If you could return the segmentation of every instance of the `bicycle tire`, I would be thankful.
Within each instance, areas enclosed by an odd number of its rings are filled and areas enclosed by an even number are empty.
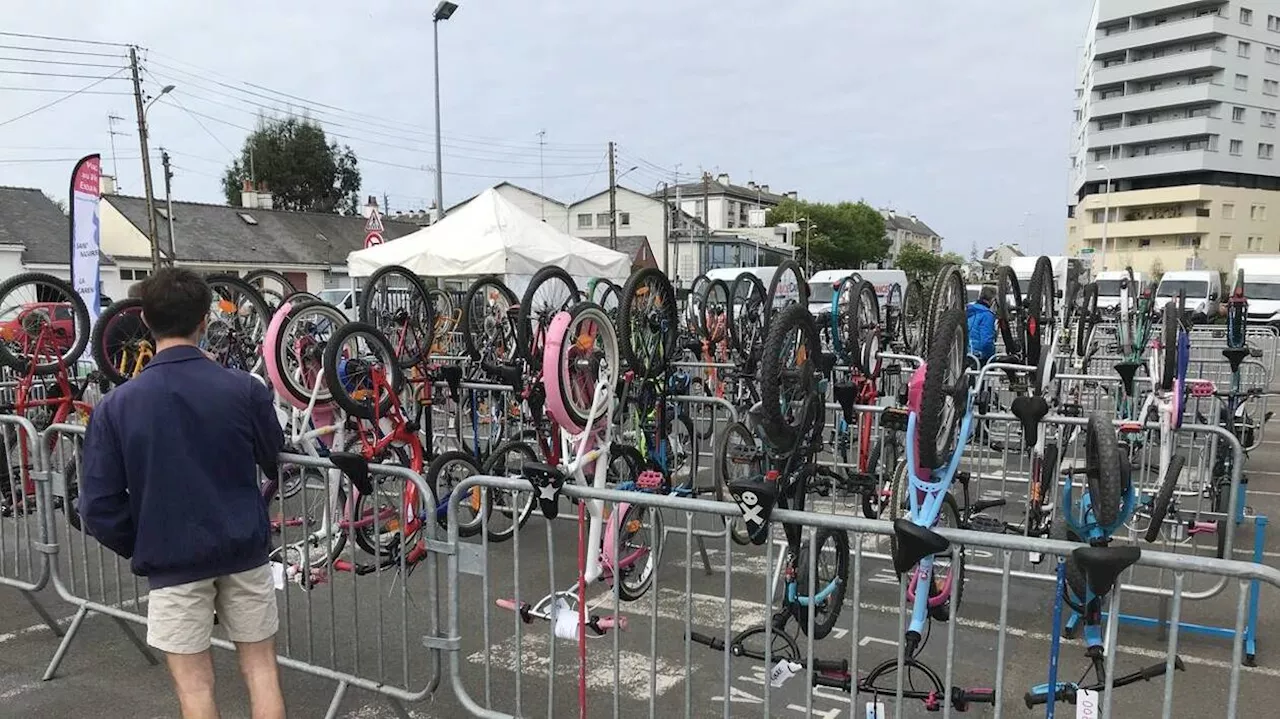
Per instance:
[[[247,273],[244,277],[245,282],[255,287],[266,303],[269,309],[273,310],[280,306],[286,298],[298,291],[295,285],[283,274],[277,271],[268,269],[259,269]],[[265,287],[265,281],[256,286],[254,282],[263,280],[270,280],[276,282],[282,288],[278,291]]]
[[[397,360],[402,368],[406,369],[429,358],[431,345],[434,338],[434,303],[422,279],[408,269],[398,265],[388,265],[378,269],[369,277],[360,296],[358,311],[359,321],[378,327],[392,344],[393,348],[402,350],[397,353]],[[404,290],[406,296],[393,308],[375,307],[375,297],[384,294],[376,291],[380,283],[386,278],[396,278],[405,285]],[[400,311],[404,311],[403,333],[401,329]],[[388,286],[388,290],[401,288]]]
[[[1097,311],[1098,289],[1097,284],[1092,282],[1085,286],[1082,297],[1082,304],[1077,323],[1076,354],[1078,358],[1084,359],[1088,352],[1092,330],[1097,320]]]
[[[951,309],[958,309],[963,316],[967,296],[959,267],[948,263],[942,267],[931,288],[928,307],[924,316],[924,329],[922,339],[921,351],[927,353],[932,344],[932,339],[940,318]]]
[[[931,470],[944,465],[958,448],[961,418],[964,412],[967,383],[964,360],[968,352],[967,328],[962,310],[956,307],[938,325],[930,346],[926,366],[922,402],[917,425],[917,449],[921,466]],[[958,377],[948,378],[948,372],[954,368],[950,363],[957,345],[961,348],[961,360]],[[948,396],[952,399],[956,412],[948,426],[944,426],[943,416]],[[947,447],[939,448],[938,440],[946,438]],[[945,384],[948,379],[954,380],[952,385]]]
[[[515,294],[495,274],[477,278],[468,289],[463,302],[461,322],[465,350],[473,362],[492,362],[496,364],[510,364],[516,357],[516,332],[508,309],[519,304]],[[496,325],[493,329],[501,333],[506,340],[500,353],[489,346],[482,347],[477,344],[478,336],[485,335],[488,328],[486,321],[490,319],[486,310],[477,313],[477,309],[487,310],[487,304],[495,293],[506,306],[502,311],[502,316],[496,318]]]
[[[1236,283],[1227,304],[1227,324],[1228,330],[1227,343],[1229,348],[1242,348],[1246,345],[1247,329],[1247,306],[1246,291],[1244,279],[1244,270],[1240,268],[1237,272]]]
[[[783,260],[775,270],[768,286],[765,305],[765,327],[767,328],[779,311],[789,304],[785,301],[790,298],[790,293],[787,288],[786,275],[791,274],[796,288],[795,303],[807,307],[809,293],[807,281],[799,264],[792,260]],[[780,287],[784,293],[780,300],[779,291]]]
[[[727,340],[728,311],[727,306],[732,303],[729,287],[723,280],[716,279],[705,284],[701,297],[699,321],[700,338],[713,344]],[[713,307],[716,311],[717,318],[713,325],[707,316],[712,313]],[[724,317],[724,322],[719,321],[719,317]]]
[[[700,274],[689,284],[689,289],[685,296],[684,311],[682,317],[682,323],[689,334],[695,337],[700,337],[699,321],[701,296],[706,284],[710,281],[705,274]]]
[[[1172,391],[1177,370],[1177,347],[1179,315],[1179,307],[1174,304],[1175,300],[1170,300],[1164,305],[1161,331],[1160,378],[1160,389],[1167,391]]]
[[[575,280],[563,269],[552,264],[541,268],[534,274],[520,301],[516,324],[517,332],[517,354],[536,372],[542,372],[543,357],[542,356],[545,345],[545,333],[552,320],[558,312],[566,310],[578,301],[578,290]],[[549,282],[560,282],[568,289],[567,296],[558,306],[549,306],[542,308],[534,308],[533,304],[538,290]],[[533,316],[536,309],[538,316]]]
[[[1166,470],[1152,504],[1150,514],[1150,523],[1145,533],[1144,538],[1148,543],[1155,543],[1159,538],[1164,521],[1169,511],[1179,478],[1185,464],[1185,456],[1178,454],[1174,454]]]
[[[614,329],[603,309],[591,302],[580,302],[568,309],[571,319],[565,329],[566,333],[572,333],[581,321],[594,321],[596,328],[595,343],[603,354],[603,361],[598,358],[592,362],[592,371],[600,372],[602,367],[611,377],[596,377],[588,385],[594,390],[597,381],[604,380],[610,388],[615,387],[620,373],[619,364],[620,343]],[[563,407],[575,425],[586,428],[594,397],[580,397],[582,404],[576,403],[569,393],[573,384],[567,375],[574,363],[570,362],[567,356],[569,352],[580,351],[579,342],[571,340],[562,343],[555,371],[559,373],[559,394]]]
[[[374,536],[384,534],[369,524],[356,524],[365,517],[364,503],[370,500],[369,495],[352,492],[353,500],[350,505],[348,521],[352,525],[348,531],[339,533],[344,539],[349,533],[357,547],[369,555],[382,559],[381,566],[389,566],[397,561],[404,542],[403,531],[398,528],[390,532],[391,537],[384,539]],[[402,447],[390,446],[381,456],[372,458],[376,461],[385,461],[402,466],[409,466],[409,456]],[[394,524],[404,526],[400,521],[404,508],[404,502],[399,498],[401,494],[397,493],[396,508],[397,516]],[[393,481],[398,478],[385,475],[381,477],[370,475],[376,491],[384,481]],[[348,450],[359,452],[360,441],[357,439],[349,445]],[[331,546],[329,553],[335,560],[342,549]]]
[[[256,322],[250,322],[244,336],[235,335],[230,338],[238,345],[237,352],[230,351],[218,361],[221,365],[256,373],[263,364],[261,348],[271,316],[271,312],[262,296],[252,285],[235,275],[209,275],[204,280],[209,287],[216,303],[220,297],[225,299],[238,293],[249,305],[258,318]],[[237,318],[233,324],[233,329],[244,329],[241,325],[241,320],[244,316],[243,310],[237,309]]]
[[[1026,351],[1026,363],[1037,367],[1037,379],[1040,380],[1040,362],[1042,353],[1046,350],[1046,342],[1050,335],[1049,330],[1054,322],[1054,306],[1055,292],[1052,265],[1048,257],[1042,256],[1037,260],[1029,285],[1027,300],[1026,335],[1025,343]]]
[[[965,580],[965,545],[952,543],[947,551],[951,554],[951,562],[946,571],[950,582],[956,584],[954,594],[949,596],[944,603],[929,607],[929,616],[936,621],[949,621],[953,612],[962,602]],[[951,493],[947,492],[943,497],[943,501],[938,515],[939,520],[945,517],[949,518],[949,523],[944,521],[935,521],[934,525],[958,529],[962,528],[958,504]],[[930,597],[938,596],[934,591],[938,578],[938,569],[935,561],[934,580],[930,584]]]
[[[326,345],[324,350],[322,371],[333,400],[340,408],[352,416],[368,420],[374,420],[386,413],[391,407],[391,396],[383,397],[376,410],[370,402],[354,397],[339,375],[339,351],[348,338],[359,333],[381,354],[387,369],[393,392],[399,394],[403,385],[403,377],[390,343],[375,326],[359,322],[351,322],[339,327]]]
[[[463,451],[451,450],[437,455],[430,463],[423,474],[427,484],[435,495],[435,501],[429,511],[436,519],[438,525],[443,529],[448,530],[447,512],[443,513],[439,510],[439,502],[444,501],[452,501],[451,496],[458,483],[453,481],[452,474],[448,477],[442,476],[446,468],[452,465],[464,465],[473,472],[462,479],[481,474],[480,466],[472,455]],[[491,511],[491,504],[487,501],[488,495],[479,487],[473,487],[469,492],[469,497],[463,497],[458,500],[459,509],[458,534],[464,538],[475,536],[483,530],[484,515]],[[463,505],[470,507],[471,519],[462,521]]]
[[[820,528],[815,531],[812,544],[804,542],[796,556],[794,565],[797,593],[808,597],[809,585],[809,565],[808,552],[816,545],[818,554],[815,560],[815,571],[828,538],[833,538],[836,566],[833,580],[837,582],[833,591],[814,612],[813,640],[820,640],[829,635],[838,620],[848,586],[849,538],[845,531]],[[810,607],[796,602],[788,605],[802,632],[808,635]],[[814,579],[815,590],[821,591],[826,581],[819,576]]]
[[[617,327],[617,342],[623,361],[642,378],[654,378],[660,375],[674,356],[678,322],[675,291],[667,277],[657,268],[650,267],[642,269],[632,274],[627,281],[620,296]],[[649,328],[657,331],[657,343],[650,341],[648,351],[641,352],[635,345],[636,340],[645,338],[636,336],[634,323],[638,320],[633,315],[636,294],[643,284],[647,289],[650,282],[658,297],[653,304],[656,308],[650,316],[639,319]]]
[[[1104,529],[1114,528],[1117,523],[1122,496],[1122,482],[1119,450],[1115,431],[1110,422],[1101,414],[1095,413],[1090,415],[1087,421],[1085,441],[1086,457],[1086,480],[1095,519]]]
[[[1028,499],[1028,522],[1033,516],[1039,518],[1045,505],[1052,498],[1053,486],[1057,480],[1058,465],[1059,463],[1058,448],[1056,444],[1046,444],[1044,452],[1040,462],[1040,470],[1036,480],[1035,491]]]
[[[865,377],[872,379],[878,377],[881,363],[878,356],[880,333],[879,323],[880,309],[874,286],[869,281],[863,280],[856,285],[848,333],[850,341],[849,353],[856,369]]]
[[[902,306],[901,340],[908,353],[915,354],[922,354],[922,344],[924,329],[926,308],[923,288],[918,280],[910,280],[903,295]]]
[[[631,585],[624,580],[636,569],[636,564],[614,570],[613,586],[617,588],[620,600],[631,602],[642,597],[652,585],[656,575],[661,551],[664,528],[661,512],[655,508],[631,503],[619,521],[619,535],[634,522],[639,522],[642,528],[644,523],[643,515],[648,513],[651,539],[646,572],[637,587]],[[618,549],[625,543],[625,537],[617,536]]]
[[[728,324],[730,328],[732,348],[737,355],[745,360],[758,358],[764,336],[766,292],[764,284],[753,272],[741,272],[735,280],[731,289],[732,298],[729,304]]]
[[[276,340],[277,346],[272,348],[270,353],[277,373],[284,383],[284,391],[304,406],[311,403],[312,387],[299,385],[293,373],[285,364],[285,347],[281,346],[288,336],[293,324],[301,315],[304,310],[326,313],[336,335],[336,329],[346,324],[346,315],[334,306],[319,300],[301,302],[291,307],[289,313],[282,322]],[[316,404],[324,404],[331,401],[332,395],[327,385],[316,392]],[[323,374],[323,357],[321,373]]]
[[[883,344],[888,345],[895,341],[900,331],[902,305],[903,299],[903,286],[895,282],[890,284],[889,288],[885,295],[885,300],[882,306],[882,329]]]
[[[816,374],[815,362],[821,350],[816,327],[807,307],[803,304],[794,304],[787,307],[775,315],[769,326],[768,336],[763,349],[760,377],[762,410],[760,418],[761,425],[774,450],[793,447],[806,432],[810,411],[806,411],[789,421],[783,414],[780,406],[782,370],[780,363],[788,333],[798,330],[803,333],[803,341],[806,355],[805,367],[799,369],[799,378],[809,386]],[[807,393],[812,397],[817,396],[812,387],[808,387]],[[823,417],[819,414],[817,421],[821,422]]]
[[[997,285],[996,308],[997,323],[1005,346],[1006,353],[1017,356],[1022,352],[1023,346],[1022,337],[1025,333],[1025,325],[1022,321],[1022,299],[1021,290],[1017,276],[1011,267],[1004,266],[997,269]]]
[[[114,385],[120,386],[134,375],[126,375],[117,367],[114,359],[110,357],[107,346],[108,330],[117,320],[123,320],[124,313],[137,314],[136,320],[145,336],[134,339],[138,341],[147,341],[151,343],[153,355],[155,343],[150,331],[141,317],[141,299],[127,298],[113,303],[105,309],[94,324],[89,344],[91,356],[100,372]]]
[[[851,345],[847,333],[854,324],[852,317],[852,306],[857,285],[852,276],[847,276],[834,283],[831,300],[823,311],[818,315],[820,332],[826,333],[830,340],[829,344],[838,361],[845,364],[852,364],[852,359],[847,353]]]
[[[0,284],[0,300],[6,299],[16,289],[28,284],[36,286],[34,301],[25,304],[34,304],[43,302],[68,303],[71,307],[73,337],[66,350],[50,362],[38,362],[39,357],[30,357],[14,354],[10,341],[0,341],[0,363],[24,375],[29,369],[34,375],[43,376],[57,373],[61,367],[74,365],[83,353],[90,338],[90,317],[84,301],[68,282],[49,274],[36,272],[25,272],[14,276]],[[44,294],[46,299],[41,299],[41,285],[45,288]],[[60,295],[56,301],[47,298]]]
[[[1065,584],[1063,591],[1063,598],[1070,608],[1079,614],[1085,614],[1086,610],[1085,603],[1087,596],[1087,580],[1082,568],[1075,559],[1072,553],[1068,553],[1064,556]],[[1051,538],[1060,541],[1065,541],[1081,543],[1081,539],[1072,532],[1066,522],[1061,520],[1055,520],[1051,528]],[[1063,636],[1067,635],[1067,627],[1063,626]]]

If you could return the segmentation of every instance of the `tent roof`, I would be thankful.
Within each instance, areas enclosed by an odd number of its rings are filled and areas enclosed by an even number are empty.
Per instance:
[[[543,266],[556,265],[577,277],[604,277],[624,279],[630,274],[631,258],[622,253],[573,237],[522,211],[490,188],[437,223],[395,240],[376,246],[351,252],[347,259],[351,276],[367,276],[386,265],[401,265],[421,276],[471,276],[489,274],[505,275],[516,274],[531,275]]]

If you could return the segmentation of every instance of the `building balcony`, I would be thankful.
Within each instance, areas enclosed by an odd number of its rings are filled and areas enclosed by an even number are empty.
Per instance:
[[[1105,180],[1108,172],[1096,169],[1099,164],[1104,165],[1110,170],[1110,177],[1116,179],[1199,171],[1208,168],[1219,159],[1219,153],[1211,150],[1195,150],[1183,152],[1173,152],[1126,158],[1090,161],[1088,172],[1088,180]]]
[[[1223,69],[1226,65],[1226,53],[1215,48],[1190,52],[1185,52],[1144,60],[1095,69],[1093,73],[1093,83],[1094,87],[1126,82],[1176,75],[1211,69]]]
[[[1124,96],[1093,100],[1089,107],[1088,116],[1093,119],[1125,113],[1207,102],[1213,100],[1221,101],[1226,89],[1221,83],[1212,82],[1177,87],[1149,92],[1133,93]]]
[[[1130,238],[1150,238],[1189,235],[1202,235],[1212,231],[1213,219],[1192,215],[1175,218],[1126,221],[1113,221],[1106,223],[1106,234],[1108,240]],[[1083,240],[1100,240],[1103,235],[1104,223],[1087,221],[1081,224],[1078,237]]]
[[[1167,23],[1096,38],[1094,42],[1094,52],[1099,55],[1124,50],[1144,47],[1172,42],[1227,34],[1233,26],[1229,19],[1213,15]],[[1154,2],[1154,11],[1168,6],[1168,2]]]
[[[1089,149],[1153,142],[1166,139],[1188,137],[1210,134],[1220,134],[1222,119],[1206,116],[1121,127],[1105,130],[1095,130],[1090,132],[1087,139]]]

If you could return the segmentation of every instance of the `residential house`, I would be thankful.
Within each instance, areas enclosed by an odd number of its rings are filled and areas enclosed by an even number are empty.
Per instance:
[[[932,253],[942,253],[942,237],[913,214],[903,215],[892,209],[882,208],[880,212],[884,218],[886,238],[889,242],[889,260],[892,264],[907,244],[914,244]]]
[[[787,198],[795,199],[797,195],[794,191],[781,194],[772,193],[768,185],[759,185],[752,181],[745,185],[733,184],[728,173],[720,173],[713,179],[708,172],[701,182],[679,184],[668,189],[667,196],[685,212],[705,222],[712,231],[749,227],[759,227],[765,224],[764,213]],[[657,192],[649,196],[661,198],[663,193]]]
[[[635,267],[650,266],[665,268],[669,263],[665,238],[664,210],[662,201],[623,186],[618,186],[614,195],[614,205],[617,221],[616,233],[618,241],[611,248],[629,255]],[[569,231],[573,236],[591,241],[606,247],[610,247],[610,193],[607,189],[571,204],[567,209],[571,224]]]
[[[24,272],[43,272],[70,281],[70,231],[69,220],[60,207],[38,188],[0,187],[0,281]],[[100,280],[102,284],[102,295],[117,298],[124,296],[112,258],[104,256],[101,261]]]

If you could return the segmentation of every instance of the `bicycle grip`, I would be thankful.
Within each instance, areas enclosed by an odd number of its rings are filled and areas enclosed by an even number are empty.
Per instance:
[[[1024,702],[1027,708],[1030,709],[1042,704],[1046,704],[1048,699],[1048,695],[1031,692],[1027,692],[1024,696]]]
[[[848,674],[848,659],[833,660],[815,659],[812,667],[815,672],[834,674]]]
[[[725,646],[723,639],[691,631],[688,635],[689,641],[707,646],[714,650],[723,650]]]
[[[958,699],[960,704],[975,703],[995,703],[995,693],[994,689],[988,688],[976,688],[978,689],[960,690]]]
[[[828,687],[838,689],[846,693],[850,693],[852,686],[852,679],[847,675],[841,677],[831,676],[815,673],[813,676],[813,686],[818,687]]]
[[[1162,676],[1166,673],[1166,663],[1162,662],[1141,669],[1139,673],[1142,679],[1147,680]],[[1174,660],[1174,669],[1180,671],[1185,670],[1185,666],[1181,658],[1175,655]]]

